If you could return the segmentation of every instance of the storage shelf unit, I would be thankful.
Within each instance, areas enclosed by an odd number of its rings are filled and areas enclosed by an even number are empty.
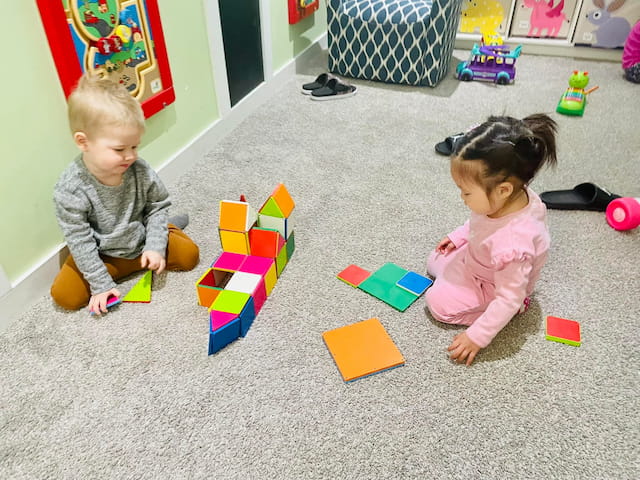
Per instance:
[[[622,48],[603,48],[581,45],[585,38],[596,38],[588,34],[597,27],[588,22],[587,14],[597,9],[592,0],[565,0],[563,11],[565,16],[557,38],[539,38],[526,36],[528,32],[528,16],[523,10],[524,0],[514,0],[508,1],[498,0],[503,8],[505,17],[499,29],[506,44],[515,45],[523,45],[523,51],[528,54],[559,56],[621,62]],[[640,18],[640,1],[634,0],[629,0],[616,12],[612,12],[612,16],[618,15],[626,19],[632,27]],[[472,33],[463,32],[459,31],[456,37],[456,49],[469,49],[481,40],[481,35],[477,30]],[[605,0],[605,4],[609,5],[612,0]],[[539,0],[546,5],[549,0]],[[486,5],[495,1],[485,0]],[[466,25],[468,29],[469,24],[467,19]],[[554,2],[557,6],[559,1]],[[544,30],[545,36],[548,31]],[[463,9],[467,6],[463,4]]]

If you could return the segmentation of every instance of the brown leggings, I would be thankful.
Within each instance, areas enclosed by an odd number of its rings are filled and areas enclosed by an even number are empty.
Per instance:
[[[91,295],[90,286],[77,267],[73,257],[69,255],[51,286],[51,296],[56,303],[63,308],[70,310],[77,310],[87,305]],[[181,271],[192,270],[197,264],[199,260],[199,248],[183,231],[169,223],[169,230],[166,254],[166,270]],[[111,277],[116,281],[142,270],[140,256],[132,259],[126,259],[100,255]]]

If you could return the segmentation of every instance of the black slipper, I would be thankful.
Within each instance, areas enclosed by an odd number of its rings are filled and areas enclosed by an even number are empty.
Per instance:
[[[585,210],[605,212],[609,203],[620,196],[612,193],[592,183],[587,182],[577,185],[571,190],[561,190],[544,192],[540,194],[540,198],[546,205],[549,209],[572,210]]]
[[[436,144],[435,147],[435,151],[443,155],[450,156],[455,150],[456,145],[459,140],[466,134],[460,133],[448,137],[443,141]]]
[[[329,73],[321,73],[313,82],[307,83],[302,85],[302,93],[307,95],[311,95],[312,91],[324,87],[330,79],[335,78],[334,76]]]
[[[330,100],[344,98],[354,95],[358,89],[354,86],[346,83],[337,78],[331,78],[325,86],[312,91],[311,96],[311,100]]]

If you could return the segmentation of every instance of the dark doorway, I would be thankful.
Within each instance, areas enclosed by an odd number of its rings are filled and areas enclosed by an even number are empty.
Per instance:
[[[233,106],[256,87],[264,81],[261,35],[259,0],[219,0],[219,5],[229,90],[231,106]]]

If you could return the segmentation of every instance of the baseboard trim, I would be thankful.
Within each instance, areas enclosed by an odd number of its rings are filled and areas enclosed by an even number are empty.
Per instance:
[[[302,52],[273,74],[222,117],[216,120],[191,141],[158,168],[158,172],[163,181],[170,184],[178,180],[184,171],[189,169],[210,150],[211,146],[219,142],[237,127],[252,113],[276,93],[283,83],[292,79],[296,73],[296,66],[317,54],[319,49],[326,49],[327,41],[325,32]],[[39,299],[48,294],[51,284],[67,254],[66,246],[62,243],[47,254],[30,270],[11,284],[11,288],[0,298],[0,332],[4,331]]]

